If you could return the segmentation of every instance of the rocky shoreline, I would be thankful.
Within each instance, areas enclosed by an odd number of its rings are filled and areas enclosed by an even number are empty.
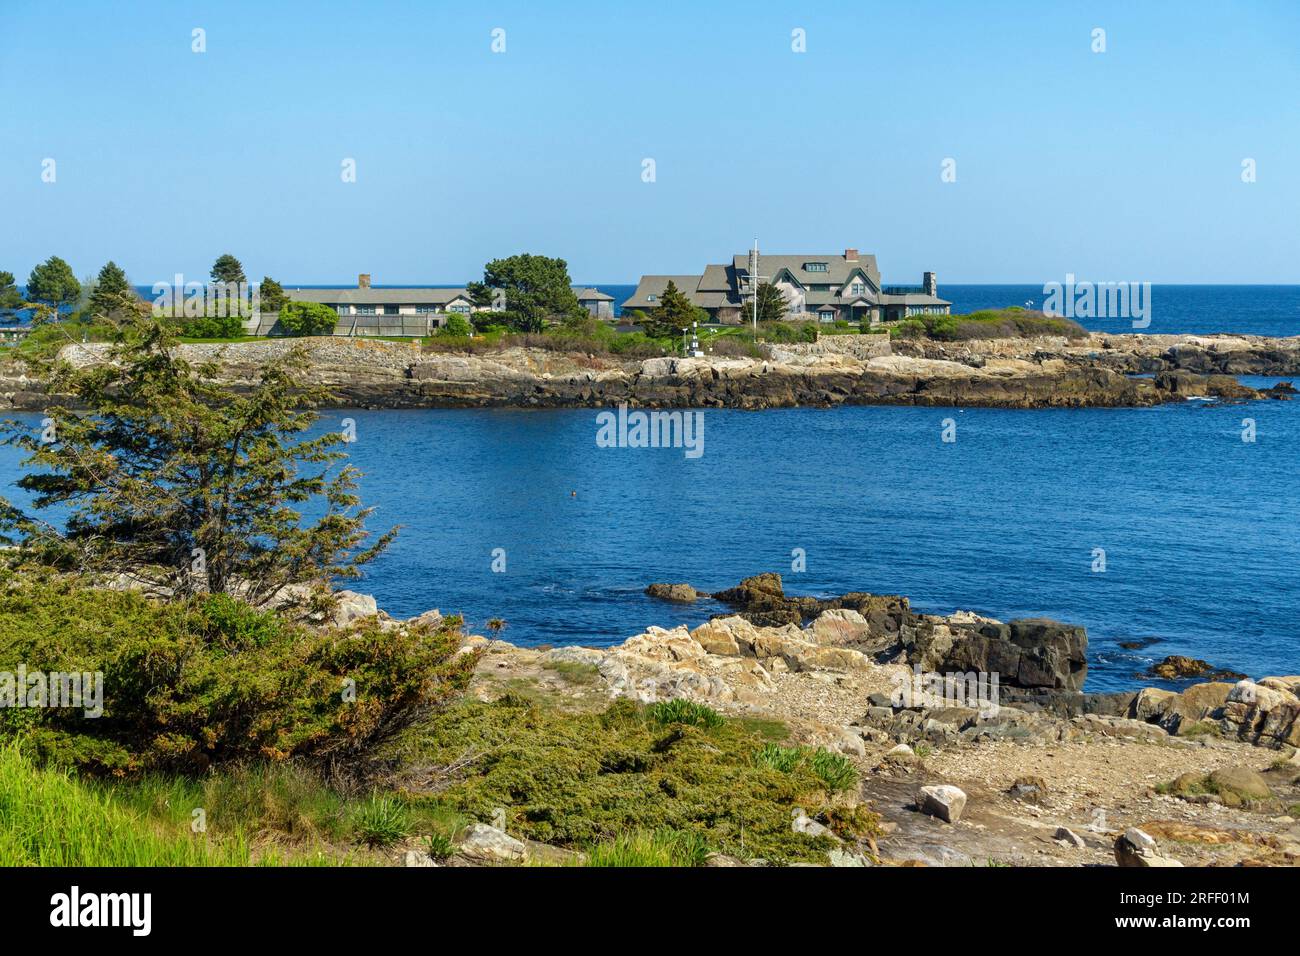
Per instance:
[[[773,345],[768,358],[657,358],[642,360],[514,347],[493,351],[445,352],[385,341],[320,338],[181,346],[184,355],[196,363],[213,362],[220,380],[238,387],[253,385],[267,359],[295,346],[308,354],[307,382],[331,389],[337,407],[409,408],[432,407],[606,407],[622,403],[645,407],[765,408],[867,404],[1025,408],[1054,407],[1142,407],[1196,397],[1236,401],[1290,397],[1294,390],[1286,387],[1263,391],[1241,385],[1234,376],[1246,374],[1277,376],[1300,374],[1300,337],[1093,335],[1080,339],[1053,338],[981,340],[968,342],[890,341],[883,335],[826,336],[817,342]],[[0,371],[0,406],[40,410],[56,399],[18,359],[11,359]],[[67,345],[60,355],[76,365],[103,361],[105,345]]]
[[[905,597],[855,592],[828,600],[786,595],[778,575],[764,573],[711,596],[730,608],[693,629],[651,627],[614,647],[521,647],[479,636],[468,636],[465,647],[483,651],[471,693],[486,701],[526,690],[560,708],[597,709],[620,697],[649,702],[684,698],[742,719],[780,723],[796,743],[833,750],[850,758],[862,774],[859,799],[881,816],[883,832],[870,855],[846,848],[830,855],[829,865],[1151,865],[1300,865],[1300,675],[1192,683],[1177,692],[1149,687],[1123,695],[1085,693],[1087,634],[1083,628],[1041,618],[1003,622],[965,612],[944,616],[914,613]],[[659,600],[690,601],[702,595],[688,584],[664,584],[647,589]],[[344,592],[342,616],[377,613],[372,599]],[[971,676],[996,672],[992,695]]]

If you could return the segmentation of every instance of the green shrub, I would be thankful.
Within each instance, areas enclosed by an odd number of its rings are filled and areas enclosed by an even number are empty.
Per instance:
[[[339,316],[335,310],[322,303],[290,301],[279,310],[279,325],[285,334],[292,336],[302,336],[332,334],[339,320]]]
[[[653,703],[647,709],[647,715],[650,720],[659,725],[665,725],[675,723],[708,728],[720,727],[724,722],[722,715],[705,705],[682,698],[675,698],[670,700]]]
[[[824,862],[831,840],[793,831],[790,814],[799,807],[814,815],[827,800],[827,784],[802,762],[782,772],[754,759],[763,744],[758,732],[741,721],[727,720],[712,729],[677,723],[665,726],[650,718],[649,709],[626,700],[617,701],[602,713],[564,713],[511,694],[492,703],[466,702],[452,707],[389,751],[421,765],[444,769],[438,788],[424,798],[469,818],[488,819],[498,807],[507,808],[512,827],[528,838],[579,849],[592,848],[624,834],[669,831],[692,834],[709,849],[742,857],[760,856],[777,863],[801,860]]]
[[[445,337],[467,338],[473,335],[474,328],[470,321],[463,315],[456,313],[450,313],[446,319],[445,323],[435,334]]]
[[[229,315],[224,317],[203,317],[185,320],[181,325],[180,334],[190,338],[217,339],[237,338],[245,333],[244,319],[238,315]]]
[[[889,327],[890,338],[917,338],[924,337],[926,333],[925,323],[918,319],[909,318]]]
[[[319,631],[284,623],[223,597],[155,605],[136,593],[93,589],[71,578],[37,580],[19,574],[0,581],[0,663],[26,665],[28,671],[103,672],[103,716],[87,719],[82,708],[0,708],[0,733],[24,733],[42,759],[118,775],[165,769],[195,772],[215,763],[261,757],[273,761],[302,756],[359,769],[372,749],[418,722],[467,683],[478,656],[459,654],[459,619],[451,618],[438,627],[383,628],[371,617],[342,630]]]

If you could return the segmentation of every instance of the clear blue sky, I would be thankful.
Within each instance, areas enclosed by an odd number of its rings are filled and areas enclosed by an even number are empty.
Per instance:
[[[85,276],[112,257],[139,283],[204,275],[219,252],[235,252],[254,279],[268,273],[286,283],[352,282],[364,270],[378,283],[457,282],[480,276],[484,260],[524,250],[565,257],[576,281],[632,282],[642,273],[691,273],[743,250],[756,234],[769,252],[874,251],[887,282],[914,282],[929,268],[944,282],[1043,282],[1064,277],[1165,282],[1300,282],[1300,4],[1293,2],[763,2],[245,2],[0,0],[0,266],[24,280],[33,264],[55,252]],[[1242,159],[1257,160],[1257,183],[1241,182]],[[341,182],[341,161],[356,159],[357,183]],[[193,28],[206,30],[207,53],[191,53]],[[1107,52],[1091,52],[1093,27],[1106,29]],[[491,30],[506,30],[506,53],[491,53]],[[791,52],[793,29],[806,30],[807,53]],[[941,182],[941,162],[956,159],[957,182]],[[43,159],[56,159],[56,183],[41,182]],[[657,182],[642,182],[642,159],[655,159]]]

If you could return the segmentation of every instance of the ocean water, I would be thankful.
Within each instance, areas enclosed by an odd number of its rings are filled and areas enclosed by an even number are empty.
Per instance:
[[[652,581],[687,581],[704,590],[720,590],[757,571],[782,571],[789,592],[831,595],[853,590],[907,594],[919,610],[947,613],[962,607],[1004,619],[1043,615],[1087,626],[1091,638],[1088,690],[1127,689],[1143,682],[1135,675],[1166,654],[1187,654],[1258,676],[1300,672],[1300,545],[1296,472],[1300,401],[1226,405],[1194,401],[1148,409],[1009,410],[878,407],[704,412],[704,455],[691,461],[680,449],[598,448],[595,410],[436,410],[327,412],[319,428],[336,430],[345,416],[356,420],[357,441],[347,449],[362,472],[361,495],[379,507],[371,528],[402,527],[398,540],[353,587],[372,593],[392,615],[409,616],[433,607],[463,614],[476,630],[493,616],[509,622],[503,636],[520,644],[614,644],[652,625],[697,624],[721,609],[710,600],[686,607],[649,600],[641,590]],[[0,486],[16,500],[17,454],[0,448]],[[940,441],[945,418],[956,420],[957,442]],[[1242,420],[1256,421],[1257,440],[1242,442]],[[1119,642],[1155,638],[1143,651],[1124,651]],[[793,550],[806,553],[806,572],[791,572]],[[492,571],[495,548],[505,551],[505,573]],[[1093,571],[1097,548],[1105,551],[1105,573]]]

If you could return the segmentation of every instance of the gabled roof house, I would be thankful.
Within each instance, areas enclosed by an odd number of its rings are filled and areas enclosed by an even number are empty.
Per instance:
[[[842,254],[763,255],[758,258],[759,281],[770,283],[782,291],[788,304],[788,317],[812,319],[827,323],[843,320],[854,323],[890,321],[922,313],[949,313],[951,303],[938,297],[935,273],[925,272],[921,286],[903,288],[883,286],[874,255],[860,255],[856,249],[846,249]],[[670,281],[715,322],[732,323],[744,321],[747,303],[752,308],[754,282],[751,276],[751,253],[736,254],[729,264],[709,264],[701,275],[644,275],[632,296],[622,304],[623,311],[654,309]]]

